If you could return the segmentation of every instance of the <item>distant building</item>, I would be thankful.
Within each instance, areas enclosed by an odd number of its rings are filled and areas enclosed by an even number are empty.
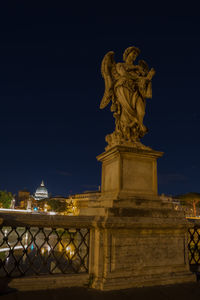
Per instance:
[[[45,186],[44,187],[44,183],[42,180],[41,184],[36,190],[34,197],[35,200],[40,200],[45,199],[49,197],[48,194],[48,192]]]
[[[21,208],[22,209],[26,207],[26,203],[30,196],[30,192],[28,190],[24,189],[25,190],[19,190],[17,195],[16,198],[15,207]]]
[[[18,193],[17,197],[20,202],[23,201],[27,200],[29,198],[30,194],[31,193],[27,190],[25,189],[23,190],[19,190]]]
[[[68,201],[72,200],[76,202],[77,206],[83,210],[87,210],[87,209],[91,202],[92,204],[93,202],[93,200],[96,204],[99,199],[101,195],[101,192],[99,191],[86,191],[86,192],[78,194],[70,195],[68,199]]]

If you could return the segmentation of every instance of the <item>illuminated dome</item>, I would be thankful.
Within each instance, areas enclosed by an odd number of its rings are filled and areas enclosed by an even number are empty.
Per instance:
[[[43,199],[48,198],[48,192],[44,185],[44,183],[42,180],[41,184],[37,189],[34,196],[35,200],[39,200]]]

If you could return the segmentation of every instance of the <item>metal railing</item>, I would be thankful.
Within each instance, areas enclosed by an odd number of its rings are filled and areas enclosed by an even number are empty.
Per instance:
[[[46,218],[48,217],[39,218],[38,224],[34,224],[33,216],[30,218],[24,217],[28,220],[22,220],[24,216],[17,220],[9,220],[5,220],[0,226],[0,277],[15,277],[36,275],[55,274],[86,273],[88,272],[89,259],[89,245],[90,229],[83,224],[80,226],[75,226],[74,222],[68,222],[67,225],[62,216],[60,219],[58,216]],[[58,221],[56,225],[55,219]]]
[[[189,235],[188,244],[189,262],[189,263],[193,268],[194,270],[194,267],[200,265],[200,225],[194,225],[194,226],[188,229]]]

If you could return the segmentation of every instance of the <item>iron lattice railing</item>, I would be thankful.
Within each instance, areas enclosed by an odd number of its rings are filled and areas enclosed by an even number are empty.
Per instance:
[[[200,226],[194,226],[193,228],[189,228],[188,232],[189,232],[188,250],[189,254],[189,264],[192,265],[200,265]]]
[[[90,232],[88,228],[75,229],[63,228],[24,227],[6,226],[5,225],[0,227],[0,277],[18,277],[28,275],[60,274],[79,273],[88,272],[89,254],[89,234]]]

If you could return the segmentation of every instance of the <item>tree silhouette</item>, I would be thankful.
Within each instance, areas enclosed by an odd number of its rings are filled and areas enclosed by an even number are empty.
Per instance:
[[[9,208],[11,204],[11,202],[13,198],[13,196],[11,192],[4,191],[0,191],[0,207],[7,208]]]

